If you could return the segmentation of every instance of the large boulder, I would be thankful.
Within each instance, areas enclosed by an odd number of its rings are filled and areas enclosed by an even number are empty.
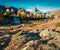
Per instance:
[[[50,31],[49,33],[48,29],[44,29],[46,30],[41,31],[40,35],[39,33],[40,37],[48,37],[50,35]]]
[[[52,31],[48,31],[50,32],[50,36],[56,38],[54,37],[58,37],[60,34],[60,33]]]
[[[60,48],[60,38],[57,38],[57,37],[53,39],[48,41],[49,46],[50,45],[54,45],[53,44],[57,47]]]

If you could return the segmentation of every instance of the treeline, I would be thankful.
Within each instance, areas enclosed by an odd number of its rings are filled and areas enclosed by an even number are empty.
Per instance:
[[[26,19],[30,18],[28,19],[36,18],[52,18],[53,19],[54,18],[54,14],[53,14],[49,16],[50,15],[44,15],[43,13],[39,14],[41,13],[36,14],[38,13],[34,13],[26,11],[25,11],[22,9],[18,9],[17,13],[15,13],[14,9],[11,9],[7,8],[5,12],[2,10],[0,12],[0,21],[3,21],[4,19],[4,17],[10,18],[14,17],[18,17],[23,20]]]

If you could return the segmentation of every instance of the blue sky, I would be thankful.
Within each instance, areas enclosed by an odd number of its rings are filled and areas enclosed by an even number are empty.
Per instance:
[[[27,9],[32,7],[37,6],[39,8],[44,9],[48,8],[46,9],[54,9],[52,8],[56,9],[54,8],[60,8],[60,0],[0,0],[0,5],[13,6],[14,7]]]

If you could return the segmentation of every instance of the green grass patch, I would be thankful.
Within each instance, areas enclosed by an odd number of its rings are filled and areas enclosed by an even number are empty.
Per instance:
[[[60,27],[60,22],[55,25],[58,27]]]
[[[14,35],[13,36],[13,37],[17,37],[20,36],[21,33],[22,35],[23,31],[20,31]]]

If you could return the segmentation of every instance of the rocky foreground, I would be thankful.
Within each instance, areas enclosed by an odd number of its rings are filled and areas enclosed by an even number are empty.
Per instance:
[[[48,22],[49,23],[36,24],[36,23],[29,25],[31,24],[24,24],[12,26],[8,26],[0,27],[0,49],[3,50],[60,50],[60,27],[57,27],[56,24],[60,22],[60,18],[58,19],[54,19]],[[14,33],[15,33],[15,34],[14,35]]]
[[[11,42],[8,44],[7,48],[4,49],[7,50],[60,50],[60,33],[56,32],[50,31],[48,29],[44,29],[46,30],[42,30],[39,34],[38,32],[36,33],[29,33],[25,32],[27,33],[22,33],[21,31],[18,33],[12,36]]]

